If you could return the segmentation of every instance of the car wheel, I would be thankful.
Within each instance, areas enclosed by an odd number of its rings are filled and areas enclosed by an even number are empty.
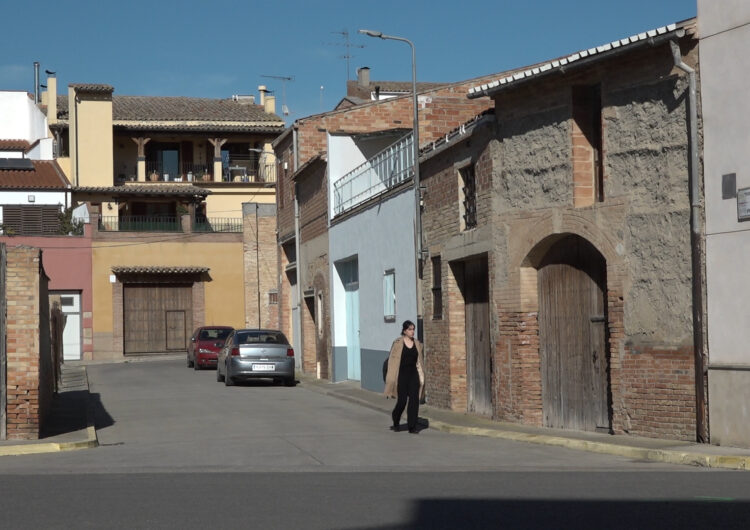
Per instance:
[[[227,372],[224,377],[224,380],[225,386],[234,386],[235,383],[234,382],[230,375],[229,370],[227,367]]]
[[[284,385],[288,387],[293,387],[296,385],[296,381],[294,377],[284,378]]]

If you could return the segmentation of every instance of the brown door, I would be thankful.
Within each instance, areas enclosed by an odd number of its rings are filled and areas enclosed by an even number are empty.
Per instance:
[[[491,378],[491,364],[489,328],[489,310],[488,265],[486,257],[465,262],[464,267],[464,288],[466,337],[468,408],[469,412],[486,415],[492,415]]]
[[[538,275],[540,355],[541,359],[544,424],[549,427],[593,431],[610,431],[609,385],[607,380],[608,362],[606,343],[606,326],[605,301],[606,271],[604,259],[590,243],[576,236],[569,236],[553,245],[542,262]]]
[[[190,331],[187,321],[192,318],[192,287],[187,285],[125,285],[123,289],[124,354],[158,353],[185,349]]]

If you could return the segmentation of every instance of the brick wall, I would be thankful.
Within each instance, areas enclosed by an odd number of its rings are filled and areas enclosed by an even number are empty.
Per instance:
[[[279,321],[278,304],[269,304],[269,293],[277,289],[277,263],[278,255],[276,243],[276,209],[275,205],[255,203],[245,203],[243,207],[243,253],[245,280],[245,325],[249,327],[262,327],[277,328]]]
[[[49,345],[49,325],[47,279],[43,272],[40,249],[20,246],[7,250],[6,289],[7,317],[7,439],[35,439],[39,437],[46,415],[50,409],[53,392],[53,379]]]

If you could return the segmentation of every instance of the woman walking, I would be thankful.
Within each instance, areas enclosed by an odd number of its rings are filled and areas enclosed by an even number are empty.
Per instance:
[[[400,430],[400,420],[405,407],[407,409],[407,422],[409,433],[417,433],[417,425],[419,401],[423,394],[424,386],[424,374],[421,361],[423,353],[422,344],[414,338],[415,326],[409,319],[403,322],[401,336],[394,340],[389,355],[384,395],[388,397],[398,398],[392,413],[393,424],[392,429],[397,432]]]

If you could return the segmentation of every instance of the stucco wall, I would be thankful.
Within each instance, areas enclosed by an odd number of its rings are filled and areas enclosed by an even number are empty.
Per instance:
[[[72,184],[80,186],[111,186],[113,182],[113,140],[112,107],[111,94],[96,95],[92,94],[77,94],[75,87],[69,87],[70,134],[69,138],[72,174],[73,172]]]
[[[332,319],[334,356],[340,356],[346,344],[345,322],[346,318],[342,284],[335,266],[337,261],[357,255],[359,268],[359,286],[360,348],[362,352],[362,386],[374,390],[382,390],[382,361],[387,355],[391,342],[401,333],[401,323],[407,319],[417,321],[414,228],[414,190],[408,187],[369,206],[342,221],[331,226],[329,233],[329,242],[333,298]],[[386,269],[394,269],[396,282],[396,317],[394,322],[385,322],[383,312],[383,274]]]
[[[735,174],[735,188],[731,192],[750,187],[750,154],[747,141],[748,121],[750,117],[750,101],[746,95],[750,74],[738,61],[750,46],[750,4],[742,0],[726,0],[720,3],[706,0],[698,0],[700,47],[702,116],[704,129],[704,170],[706,221],[707,320],[708,330],[709,370],[708,374],[710,435],[712,444],[750,446],[750,414],[748,389],[750,381],[750,328],[747,324],[750,313],[746,301],[750,296],[750,287],[747,283],[747,264],[750,259],[750,239],[747,222],[739,222],[735,192],[725,199],[722,190],[723,175]]]
[[[21,139],[33,143],[39,139],[47,137],[47,121],[45,116],[35,105],[32,97],[26,91],[0,91],[0,138],[7,139]]]

